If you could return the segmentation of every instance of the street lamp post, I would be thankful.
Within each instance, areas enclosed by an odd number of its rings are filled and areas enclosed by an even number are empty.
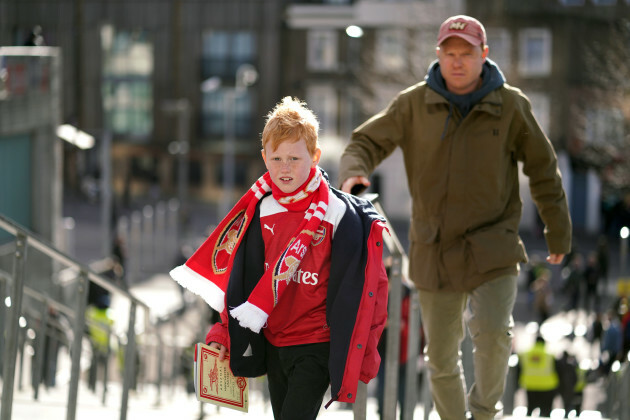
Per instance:
[[[177,194],[181,205],[185,206],[187,199],[188,192],[189,152],[189,123],[190,105],[187,99],[182,98],[176,100],[166,101],[163,106],[163,111],[177,115],[177,128],[176,141],[170,143],[168,147],[169,153],[177,156],[178,165],[177,178]]]
[[[223,187],[224,191],[223,198],[221,202],[220,215],[223,216],[227,214],[233,205],[233,196],[235,180],[236,126],[236,100],[245,92],[247,88],[255,83],[258,77],[257,71],[253,65],[249,64],[242,64],[237,69],[236,73],[235,86],[232,88],[224,88],[224,139],[223,162]]]

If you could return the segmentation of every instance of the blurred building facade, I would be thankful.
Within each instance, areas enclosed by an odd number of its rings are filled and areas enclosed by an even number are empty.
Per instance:
[[[60,121],[61,96],[60,92],[61,64],[60,49],[52,47],[39,47],[33,48],[0,46],[0,213],[37,233],[39,237],[61,248],[63,240],[62,216],[62,142],[55,134]],[[50,282],[42,280],[50,278],[54,268],[52,262],[42,254],[32,249],[29,256],[29,274],[35,279],[39,291],[55,297]],[[12,273],[15,251],[12,241],[7,247],[3,245],[15,238],[0,228],[0,279]],[[0,280],[0,287],[4,288],[6,284]]]
[[[594,69],[588,60],[596,42],[606,45],[629,15],[630,5],[626,0],[564,0],[520,2],[516,0],[467,1],[463,0],[151,0],[108,1],[60,0],[53,2],[0,0],[0,45],[22,45],[32,38],[34,26],[40,25],[39,42],[60,47],[63,65],[61,122],[70,123],[97,136],[97,148],[87,152],[64,146],[64,181],[69,188],[81,189],[80,179],[100,177],[98,141],[105,133],[112,133],[112,173],[115,202],[125,205],[138,196],[176,196],[183,175],[191,198],[209,201],[222,200],[227,130],[234,139],[236,197],[263,172],[259,142],[265,115],[282,96],[291,95],[305,99],[320,118],[324,159],[322,163],[336,185],[337,162],[353,128],[385,106],[398,91],[422,79],[435,55],[435,39],[440,23],[449,15],[465,13],[478,17],[487,27],[491,58],[499,64],[509,83],[521,88],[531,100],[534,113],[556,147],[576,228],[593,234],[602,230],[601,204],[604,170],[584,161],[583,145],[627,142],[629,115],[622,90],[593,84]],[[391,218],[406,219],[409,215],[409,201],[401,156],[397,152],[383,163],[372,180]],[[235,88],[236,71],[243,64],[252,65],[258,72],[257,82],[238,93],[232,107],[226,99]],[[523,229],[536,230],[540,226],[523,177]],[[185,160],[185,172],[179,169]]]

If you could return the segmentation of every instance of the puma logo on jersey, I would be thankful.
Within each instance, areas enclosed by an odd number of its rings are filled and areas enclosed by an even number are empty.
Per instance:
[[[264,224],[264,228],[269,230],[273,236],[274,235],[275,235],[274,231],[273,229],[275,228],[275,224],[271,227],[270,227],[266,224]]]

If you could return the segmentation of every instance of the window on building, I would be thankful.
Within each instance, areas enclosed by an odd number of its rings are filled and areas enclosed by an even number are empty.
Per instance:
[[[595,5],[606,6],[615,5],[617,4],[617,0],[592,0]]]
[[[114,135],[125,135],[129,141],[141,143],[148,142],[153,128],[153,90],[152,86],[153,62],[153,46],[144,30],[132,31],[116,30],[110,25],[104,25],[101,31],[101,37],[104,63],[103,76],[103,108],[105,115],[104,125],[110,129]]]
[[[559,0],[561,4],[565,5],[566,6],[580,6],[584,5],[585,1],[583,0]]]
[[[254,65],[257,60],[257,51],[255,34],[248,31],[229,32],[225,31],[210,31],[203,34],[202,45],[202,82],[214,78],[219,81],[214,88],[202,90],[201,125],[202,135],[212,138],[223,137],[225,133],[226,123],[230,124],[234,131],[232,134],[238,138],[248,137],[253,133],[253,106],[256,96],[255,87],[250,87],[239,91],[235,96],[233,113],[227,109],[226,97],[234,90],[237,70],[241,65],[248,64]],[[232,118],[233,122],[226,121],[226,118]]]
[[[315,114],[318,118],[320,126],[320,136],[332,136],[337,135],[338,131],[337,123],[338,111],[338,102],[336,90],[332,85],[322,84],[315,84],[307,87],[306,92],[306,101],[309,107]]]
[[[511,46],[511,36],[507,29],[501,28],[488,28],[487,35],[489,50],[489,58],[498,64],[501,69],[504,73],[510,73],[512,65],[511,54],[512,47]]]
[[[375,52],[375,65],[378,70],[385,71],[400,70],[404,68],[406,64],[407,56],[406,52],[407,50],[407,38],[406,31],[401,29],[385,29],[376,31]]]
[[[545,28],[528,28],[519,32],[519,73],[523,76],[546,76],[550,74],[551,70],[552,36],[550,30]]]
[[[550,103],[550,99],[549,95],[544,93],[538,92],[528,92],[527,96],[529,99],[532,106],[532,111],[536,119],[540,126],[548,136],[550,132],[550,114],[551,110]]]
[[[624,119],[623,114],[620,109],[612,108],[592,108],[586,111],[585,120],[585,140],[590,143],[599,144],[621,144],[623,137],[623,131]]]
[[[310,71],[335,71],[338,67],[338,33],[334,30],[310,30],[307,35],[307,66]]]

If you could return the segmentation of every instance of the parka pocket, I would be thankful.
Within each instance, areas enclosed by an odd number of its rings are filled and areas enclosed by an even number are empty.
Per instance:
[[[486,273],[496,269],[505,268],[512,266],[518,263],[527,261],[524,246],[517,233],[504,229],[488,229],[473,232],[465,236],[470,249],[470,253],[479,273]]]

